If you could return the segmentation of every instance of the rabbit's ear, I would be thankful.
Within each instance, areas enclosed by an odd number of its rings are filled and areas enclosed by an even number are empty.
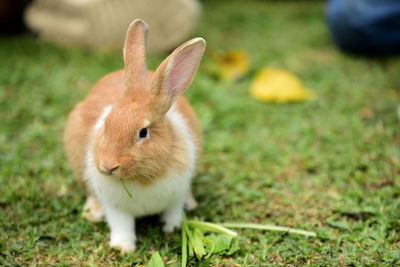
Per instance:
[[[128,90],[132,88],[145,88],[147,70],[146,63],[146,47],[148,27],[144,21],[140,19],[135,19],[130,25],[127,32],[124,48],[125,75],[125,90]]]
[[[183,93],[190,85],[196,73],[205,49],[205,40],[201,38],[195,38],[183,44],[174,50],[171,55],[166,58],[157,69],[151,81],[151,92],[156,98],[156,103],[160,109],[159,112],[167,112],[173,103],[181,93]]]

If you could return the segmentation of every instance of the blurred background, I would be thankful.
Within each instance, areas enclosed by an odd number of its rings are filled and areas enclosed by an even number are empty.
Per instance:
[[[194,183],[194,194],[200,205],[190,216],[210,221],[241,221],[274,224],[317,231],[319,238],[310,239],[271,232],[242,231],[240,237],[241,250],[230,256],[213,256],[199,263],[192,259],[190,265],[235,266],[296,265],[400,265],[400,249],[399,119],[396,109],[400,101],[399,2],[394,0],[337,1],[187,0],[130,1],[126,0],[57,0],[15,1],[0,0],[0,170],[0,264],[7,266],[32,265],[65,265],[126,266],[146,263],[154,250],[159,251],[170,267],[180,258],[179,234],[164,237],[156,218],[144,219],[138,222],[138,251],[131,255],[120,255],[108,248],[108,231],[105,223],[91,224],[80,217],[85,195],[79,190],[63,153],[62,134],[67,115],[77,103],[85,97],[94,83],[107,73],[123,68],[122,47],[127,27],[134,18],[142,18],[149,24],[148,67],[153,70],[176,46],[193,37],[202,36],[207,42],[207,49],[196,78],[186,94],[201,120],[205,136],[204,151]]]

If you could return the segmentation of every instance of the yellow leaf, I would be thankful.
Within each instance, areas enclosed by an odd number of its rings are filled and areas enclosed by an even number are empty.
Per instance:
[[[216,66],[216,74],[219,78],[230,81],[234,81],[239,79],[245,75],[248,71],[249,65],[247,52],[240,50],[231,50],[225,53],[220,53],[212,52],[211,55],[214,62]]]
[[[264,68],[258,73],[253,80],[250,90],[250,94],[255,98],[262,101],[278,102],[282,103],[286,102],[299,101],[308,99],[312,97],[312,93],[308,89],[304,88],[300,79],[293,74],[288,71],[280,69],[270,68]]]

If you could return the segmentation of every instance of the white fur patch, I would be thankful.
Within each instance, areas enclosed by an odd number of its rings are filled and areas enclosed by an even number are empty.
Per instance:
[[[144,120],[143,128],[145,128],[149,126],[150,125],[150,121],[147,119]]]
[[[94,131],[96,134],[103,125],[104,125],[105,121],[105,120],[111,111],[113,107],[113,105],[109,105],[104,108],[103,112],[97,121],[95,126],[94,127]]]
[[[175,103],[166,114],[167,117],[171,122],[175,129],[185,141],[188,147],[188,154],[190,162],[190,166],[192,167],[192,171],[194,171],[195,164],[196,160],[196,149],[193,141],[193,137],[190,134],[189,129],[185,120],[181,114],[176,110]]]

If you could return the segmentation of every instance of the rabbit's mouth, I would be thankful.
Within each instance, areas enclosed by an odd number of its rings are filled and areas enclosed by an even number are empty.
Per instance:
[[[118,174],[120,171],[120,166],[117,166],[109,168],[110,167],[106,167],[103,165],[98,169],[101,174],[109,176],[118,176]]]
[[[122,166],[118,162],[114,160],[110,160],[109,158],[104,158],[106,159],[100,160],[98,161],[96,165],[97,168],[100,173],[107,176],[116,176],[120,175]]]

